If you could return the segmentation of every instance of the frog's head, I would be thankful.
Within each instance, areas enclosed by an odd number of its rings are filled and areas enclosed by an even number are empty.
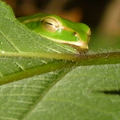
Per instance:
[[[76,23],[65,19],[55,15],[41,14],[39,14],[39,16],[35,16],[33,20],[30,21],[25,23],[29,28],[35,31],[40,34],[40,35],[56,42],[57,42],[69,45],[76,49],[80,52],[85,51],[88,49],[88,44],[90,37],[91,34],[90,29],[88,26],[82,23]]]

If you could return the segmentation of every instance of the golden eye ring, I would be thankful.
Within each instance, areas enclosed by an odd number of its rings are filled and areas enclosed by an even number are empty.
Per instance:
[[[51,32],[54,32],[59,29],[59,25],[58,21],[53,18],[49,17],[45,18],[41,21],[42,26],[47,30]]]

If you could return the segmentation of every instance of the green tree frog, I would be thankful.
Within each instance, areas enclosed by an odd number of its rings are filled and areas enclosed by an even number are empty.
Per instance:
[[[79,52],[86,52],[84,51],[88,50],[88,44],[90,37],[91,34],[90,29],[86,24],[80,23],[76,23],[60,17],[55,15],[39,13],[40,14],[33,15],[31,16],[21,17],[17,19],[28,27],[28,28],[33,30],[39,34],[40,36],[45,37],[56,42],[58,42],[64,44],[69,45],[76,49]]]

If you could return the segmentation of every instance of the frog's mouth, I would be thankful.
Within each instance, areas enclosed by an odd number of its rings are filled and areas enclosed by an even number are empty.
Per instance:
[[[58,42],[58,43],[65,44],[65,45],[68,45],[74,48],[75,49],[80,53],[82,53],[82,52],[85,53],[88,50],[89,47],[88,47],[88,42],[85,42],[85,41],[71,42],[71,41],[56,40],[56,39],[52,39],[48,37],[43,36],[43,37],[47,38],[55,42]],[[41,35],[42,36],[42,35]]]
[[[89,47],[88,48],[88,43],[84,41],[72,42],[65,41],[50,39],[56,42],[60,43],[71,46],[72,47],[78,51],[79,53],[84,52],[86,52],[87,51]]]
[[[82,52],[86,52],[88,49],[89,48],[87,43],[83,41],[78,41],[80,42],[72,42],[62,43],[70,46],[71,46],[79,52],[81,53]]]

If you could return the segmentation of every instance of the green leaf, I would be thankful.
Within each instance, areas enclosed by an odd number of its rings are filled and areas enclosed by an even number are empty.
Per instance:
[[[114,50],[102,49],[100,53],[91,51],[84,55],[79,55],[76,50],[68,46],[61,44],[56,43],[44,38],[29,30],[23,25],[16,20],[12,11],[5,3],[0,1],[0,120],[74,120],[72,119],[79,120],[119,120],[120,116],[120,99],[119,101],[120,93],[120,54],[119,50]]]

